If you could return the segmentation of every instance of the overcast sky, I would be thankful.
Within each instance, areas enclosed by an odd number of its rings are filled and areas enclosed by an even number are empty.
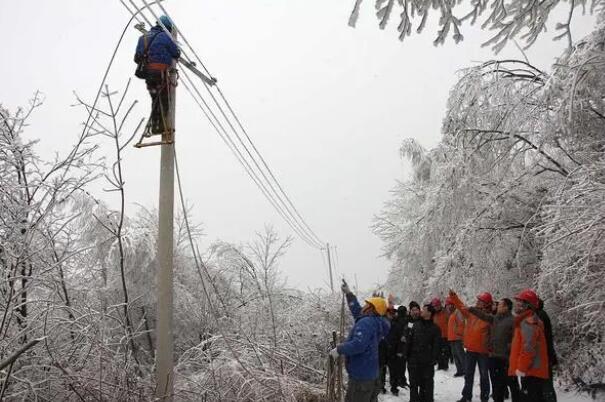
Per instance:
[[[258,147],[304,217],[318,235],[338,247],[338,271],[365,289],[386,279],[389,263],[381,256],[381,243],[368,229],[396,181],[406,177],[408,166],[399,159],[398,148],[403,138],[412,137],[428,148],[437,144],[448,95],[460,69],[495,56],[479,46],[490,34],[466,27],[464,43],[433,47],[436,25],[430,22],[423,34],[398,42],[395,19],[385,31],[378,30],[372,1],[365,0],[356,30],[346,25],[354,0],[168,0],[165,5],[218,81]],[[47,100],[31,119],[26,136],[41,139],[38,150],[44,158],[66,150],[79,134],[85,111],[70,107],[74,102],[73,90],[89,101],[93,99],[113,49],[129,16],[118,0],[0,0],[0,25],[3,36],[0,102],[12,109],[26,103],[36,89],[43,92]],[[187,200],[194,206],[194,220],[203,222],[206,234],[203,247],[218,239],[239,243],[250,239],[267,224],[273,224],[282,236],[292,234],[243,171],[184,90],[177,95],[177,146]],[[159,176],[159,148],[129,148],[125,156],[126,188],[130,214],[136,210],[136,204],[156,207]],[[280,265],[291,285],[305,288],[327,285],[327,269],[320,253],[297,238]],[[138,33],[130,28],[108,80],[110,87],[120,90],[134,71],[132,56]],[[547,33],[527,53],[533,64],[547,70],[566,43],[552,41],[553,31]],[[143,82],[136,80],[132,96],[142,101],[136,110],[136,117],[146,116],[149,106]],[[574,22],[576,39],[590,30],[592,18],[580,17]],[[117,205],[117,199],[94,186],[94,193],[112,205]],[[511,44],[498,58],[522,57],[519,51]],[[557,10],[558,20],[563,20],[566,10]],[[109,141],[103,145],[110,152]]]

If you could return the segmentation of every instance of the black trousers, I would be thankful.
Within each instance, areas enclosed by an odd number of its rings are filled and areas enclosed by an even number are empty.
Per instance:
[[[549,366],[549,371],[550,377],[549,379],[544,381],[543,388],[543,394],[542,392],[544,402],[557,402],[557,398],[556,393],[554,387],[553,369],[552,366]]]
[[[385,390],[387,367],[389,367],[385,364],[379,367],[379,372],[380,378],[379,377],[380,387],[381,390]]]
[[[441,370],[448,370],[450,354],[449,346],[448,342],[446,338],[440,338],[440,347],[438,359],[438,369]]]
[[[509,388],[512,402],[521,402],[519,384],[516,376],[508,376],[508,362],[506,359],[495,357],[490,357],[488,360],[489,371],[493,390],[492,394],[494,402],[502,402],[505,400],[506,388]]]
[[[545,402],[543,396],[543,392],[544,384],[546,380],[540,378],[534,377],[521,377],[521,402]]]
[[[378,393],[377,390],[378,384],[378,380],[358,381],[360,380],[349,379],[345,396],[345,402],[376,402]]]
[[[146,84],[152,101],[151,122],[151,129],[152,133],[157,134],[167,132],[171,127],[165,127],[167,122],[170,105],[168,75],[166,71],[151,70],[147,72]]]
[[[389,373],[389,380],[391,391],[394,391],[398,389],[398,387],[402,387],[407,384],[405,373],[405,361],[403,357],[394,356],[389,359],[388,365]]]
[[[430,363],[421,363],[412,361],[408,361],[408,365],[410,388],[410,402],[434,402],[434,365]]]

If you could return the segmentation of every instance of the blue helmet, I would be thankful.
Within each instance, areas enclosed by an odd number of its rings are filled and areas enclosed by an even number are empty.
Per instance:
[[[173,24],[171,20],[168,16],[164,15],[162,15],[159,19],[158,25],[163,25],[168,31],[172,32],[173,30]]]

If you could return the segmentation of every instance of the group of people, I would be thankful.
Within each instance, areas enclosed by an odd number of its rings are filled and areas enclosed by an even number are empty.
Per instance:
[[[366,299],[363,308],[344,280],[342,289],[355,322],[346,341],[329,351],[332,357],[344,356],[349,379],[346,394],[346,402],[375,402],[380,392],[386,393],[386,373],[388,369],[390,390],[395,395],[399,395],[399,388],[409,388],[411,402],[433,402],[435,365],[440,370],[447,370],[450,362],[457,368],[454,377],[465,377],[459,402],[471,402],[475,372],[478,366],[480,385],[479,401],[488,401],[491,396],[495,402],[502,402],[510,397],[513,402],[557,402],[552,377],[557,358],[553,344],[550,320],[543,308],[543,303],[534,291],[529,289],[520,292],[513,299],[505,298],[495,301],[489,292],[478,294],[474,306],[466,306],[452,289],[443,304],[440,298],[434,298],[422,305],[413,301],[407,306],[397,306],[378,294]]]

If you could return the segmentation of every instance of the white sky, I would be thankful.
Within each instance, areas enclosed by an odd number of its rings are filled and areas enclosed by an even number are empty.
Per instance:
[[[436,49],[432,44],[436,31],[435,23],[429,23],[423,34],[400,43],[394,30],[399,21],[393,20],[384,32],[378,29],[372,1],[365,0],[356,30],[346,25],[354,0],[170,0],[165,3],[176,22],[203,59],[243,121],[256,144],[307,221],[320,237],[338,247],[338,271],[365,289],[386,279],[389,262],[380,257],[382,244],[369,230],[373,215],[378,213],[396,179],[405,178],[407,165],[400,160],[398,150],[403,138],[414,137],[427,148],[437,144],[449,90],[456,81],[456,70],[494,57],[491,51],[479,47],[490,35],[475,28],[463,30],[465,41],[458,46],[450,42]],[[85,111],[69,106],[74,103],[73,90],[92,102],[114,46],[129,16],[118,0],[0,0],[0,28],[4,39],[0,101],[11,109],[25,104],[37,88],[45,94],[47,100],[30,121],[27,136],[41,139],[38,150],[44,158],[65,150],[79,134]],[[218,238],[237,243],[247,241],[266,224],[273,224],[282,236],[292,233],[250,180],[184,91],[177,96],[177,147],[188,202],[194,204],[194,220],[202,221],[207,235],[203,247]],[[159,174],[159,148],[129,149],[125,156],[126,187],[130,213],[139,205],[156,206]],[[305,288],[327,285],[327,269],[319,253],[297,238],[281,266],[291,285]],[[108,81],[112,89],[121,89],[134,70],[132,55],[139,33],[130,28]],[[551,41],[554,31],[547,32],[527,54],[534,65],[547,69],[567,43]],[[149,106],[143,82],[136,80],[132,94],[142,101],[134,116],[146,116]],[[589,32],[594,19],[580,16],[574,23],[576,39]],[[518,50],[511,44],[498,58],[522,58]],[[101,192],[100,185],[92,188],[96,195],[114,206],[118,200]],[[566,10],[557,10],[557,21],[563,20]],[[103,144],[109,152],[111,143]]]

